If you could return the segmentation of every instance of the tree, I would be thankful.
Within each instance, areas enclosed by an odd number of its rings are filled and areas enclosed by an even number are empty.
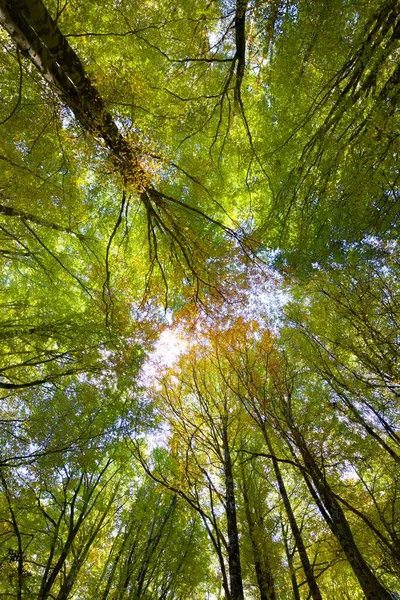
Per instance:
[[[15,488],[11,496],[11,483],[2,471],[1,478],[2,486],[5,491],[10,518],[6,520],[13,535],[7,539],[3,553],[15,552],[17,564],[17,581],[10,580],[18,598],[24,598],[27,593],[42,600],[55,596],[60,600],[68,598],[93,544],[108,518],[118,491],[118,487],[100,503],[100,495],[105,493],[116,473],[108,473],[111,462],[107,462],[97,473],[79,472],[67,469],[47,471],[44,481],[39,483],[38,473],[31,481],[29,485],[20,486],[16,480],[13,485],[20,488],[19,494]],[[7,591],[7,580],[3,578],[3,585]]]
[[[164,493],[148,480],[139,485],[134,501],[125,506],[120,518],[120,527],[113,541],[110,554],[105,563],[100,582],[103,600],[110,598],[167,598],[181,595],[188,597],[207,575],[207,562],[201,564],[195,549],[201,547],[207,556],[208,549],[205,544],[204,534],[199,526],[199,519],[174,495]]]
[[[191,355],[188,360],[196,363],[188,379],[182,374],[172,374],[162,382],[162,392],[155,391],[155,397],[161,395],[160,403],[164,418],[172,429],[172,456],[177,462],[177,474],[174,482],[169,481],[164,469],[158,477],[165,478],[165,484],[172,489],[178,489],[183,497],[187,499],[210,524],[208,530],[218,556],[223,577],[226,596],[233,600],[240,600],[244,598],[240,556],[236,493],[234,479],[234,460],[232,456],[234,442],[241,427],[237,412],[223,389],[214,389],[218,382],[213,376],[212,369],[213,365],[208,363],[207,357],[202,360],[201,356]],[[227,522],[223,525],[219,525],[217,505],[221,505]],[[173,385],[172,381],[173,377],[178,377],[178,385]],[[224,565],[226,549],[228,568]],[[182,371],[186,371],[185,365],[181,365]]]
[[[399,576],[398,261],[399,206],[398,129],[400,12],[398,0],[299,0],[153,1],[0,0],[0,136],[0,397],[0,594],[20,598],[123,598],[181,600],[209,595],[223,599],[389,598]],[[182,356],[167,373],[159,362],[154,368],[159,387],[149,385],[148,355],[159,361],[160,341],[172,340],[181,335]]]
[[[327,524],[337,539],[358,580],[361,587],[367,597],[390,597],[360,552],[340,503],[335,494],[327,477],[324,456],[320,465],[317,459],[312,445],[308,439],[310,424],[309,417],[304,416],[302,405],[307,403],[311,408],[313,400],[311,394],[307,402],[306,390],[296,382],[296,376],[289,371],[288,367],[279,355],[278,350],[271,345],[271,336],[268,331],[264,336],[257,336],[254,325],[228,331],[223,343],[219,335],[212,351],[218,356],[224,355],[230,366],[230,373],[225,374],[220,370],[224,383],[241,401],[248,412],[262,430],[268,452],[265,456],[272,459],[276,478],[310,589],[311,594],[318,598],[320,594],[314,573],[308,558],[304,543],[290,504],[279,466],[279,460],[271,440],[272,432],[279,433],[285,441],[293,458],[282,459],[299,469],[311,494]]]
[[[270,522],[270,510],[266,501],[270,491],[257,472],[242,460],[240,465],[241,469],[240,478],[238,476],[238,484],[243,501],[242,510],[245,514],[245,520],[247,527],[251,550],[251,556],[250,563],[254,568],[260,600],[276,600],[275,580],[272,565],[276,560],[273,545],[271,541],[274,524]],[[244,542],[242,542],[242,556],[244,548]],[[246,446],[242,440],[241,447]]]
[[[368,433],[395,461],[399,462],[396,411],[398,403],[397,342],[395,336],[397,324],[397,249],[381,247],[382,258],[366,261],[362,266],[354,264],[343,272],[335,268],[328,274],[316,272],[311,285],[315,287],[314,304],[305,310],[293,306],[289,313],[297,333],[291,337],[291,343],[297,346],[304,343],[308,346],[303,352],[307,366],[326,382],[332,390],[332,403],[335,398],[345,415]],[[368,244],[363,252],[368,252]]]

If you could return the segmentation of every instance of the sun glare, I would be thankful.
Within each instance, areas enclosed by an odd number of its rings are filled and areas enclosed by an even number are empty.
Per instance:
[[[171,326],[164,330],[160,335],[153,350],[150,354],[143,367],[141,376],[142,382],[146,387],[154,384],[156,379],[165,371],[174,365],[178,361],[180,356],[184,353],[188,346],[188,342],[176,327]]]

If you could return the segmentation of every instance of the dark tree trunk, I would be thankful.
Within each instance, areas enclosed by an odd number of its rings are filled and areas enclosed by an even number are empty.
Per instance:
[[[268,559],[260,546],[260,542],[257,538],[257,527],[250,504],[250,500],[247,487],[247,481],[245,476],[244,469],[242,469],[243,489],[243,499],[246,517],[252,549],[254,565],[260,596],[260,600],[276,600],[274,580]]]
[[[290,550],[286,532],[285,528],[281,522],[281,527],[285,550],[286,555],[290,573],[294,600],[301,600],[294,566],[293,561],[293,554]]]
[[[234,59],[236,63],[236,80],[234,92],[234,98],[236,103],[240,105],[241,103],[241,86],[243,79],[245,70],[246,40],[246,13],[248,0],[237,0],[234,25],[235,29],[235,38],[236,50]]]
[[[300,558],[310,592],[311,596],[314,600],[322,600],[322,596],[319,589],[312,567],[310,563],[300,530],[297,524],[280,470],[278,461],[275,456],[271,442],[265,427],[264,425],[263,430],[264,438],[271,456],[276,479],[277,481],[279,490],[285,509]]]
[[[231,457],[229,447],[229,443],[227,427],[227,423],[224,422],[222,431],[223,439],[223,451],[224,473],[226,493],[225,497],[226,505],[225,507],[227,520],[228,540],[228,560],[229,568],[231,600],[244,600],[244,596],[241,569],[240,553],[239,548],[239,539],[237,523],[235,495],[233,474]]]
[[[62,100],[74,113],[80,124],[96,138],[103,140],[111,152],[116,163],[125,180],[133,183],[139,189],[144,187],[145,174],[138,161],[136,149],[121,134],[112,116],[106,109],[100,95],[89,79],[79,58],[59,29],[41,0],[0,0],[0,22],[17,44],[22,52],[27,56]]]
[[[356,544],[351,530],[344,513],[339,503],[309,449],[304,439],[297,429],[290,422],[292,435],[301,454],[306,468],[315,489],[319,497],[324,510],[321,512],[332,532],[338,540],[354,572],[365,595],[368,600],[392,600],[391,595],[382,585],[371,570],[361,554]]]

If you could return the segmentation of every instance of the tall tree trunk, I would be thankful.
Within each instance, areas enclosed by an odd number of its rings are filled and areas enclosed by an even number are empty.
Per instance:
[[[282,476],[280,470],[278,461],[275,456],[274,450],[266,429],[265,424],[262,425],[263,433],[265,441],[272,458],[273,467],[279,490],[289,522],[290,526],[297,548],[310,592],[311,596],[314,600],[323,600],[311,565],[308,556],[302,537],[301,533],[296,521]]]
[[[350,527],[338,500],[337,500],[324,475],[307,446],[305,440],[289,418],[291,433],[302,456],[305,466],[316,491],[324,508],[321,512],[332,532],[338,540],[352,568],[367,599],[368,600],[390,600],[393,598],[382,585],[366,563],[356,544]]]
[[[23,582],[24,565],[23,563],[24,557],[21,533],[12,504],[12,497],[9,491],[8,485],[2,469],[0,469],[0,481],[2,486],[10,514],[13,532],[17,539],[17,549],[16,553],[17,571],[17,587],[16,596],[17,600],[22,600]]]
[[[347,395],[343,393],[337,392],[340,397],[348,408],[352,414],[354,418],[383,449],[398,463],[400,463],[400,457],[385,441],[366,420],[361,413]],[[393,431],[389,428],[388,434],[393,438]],[[396,435],[395,441],[398,445],[399,442]]]
[[[214,513],[213,507],[211,507],[212,515],[212,520],[213,526],[210,525],[206,516],[203,511],[198,511],[201,516],[203,523],[217,555],[222,577],[222,585],[224,592],[225,596],[225,600],[231,600],[229,585],[226,567],[223,553],[221,545],[221,538],[220,533],[216,525],[216,521]]]
[[[229,568],[231,600],[244,600],[244,596],[242,579],[237,522],[233,474],[231,456],[229,447],[228,430],[226,419],[225,417],[222,432],[224,471],[225,484],[226,492],[225,497],[226,505],[225,507],[227,520],[228,540],[228,560]]]
[[[41,0],[0,0],[0,22],[17,44],[23,53],[28,56],[38,70],[62,100],[74,113],[81,125],[97,139],[103,141],[111,152],[115,162],[125,181],[129,181],[138,189],[143,189],[146,176],[139,164],[136,148],[122,136],[112,116],[106,109],[100,95],[89,79],[79,58],[59,29]]]
[[[177,497],[178,496],[174,495],[159,523],[157,521],[157,513],[154,515],[149,532],[147,541],[140,568],[136,578],[136,591],[134,595],[135,599],[140,599],[145,586],[145,582],[151,559],[155,554],[159,545],[162,535],[168,523],[172,519],[176,507]]]
[[[294,600],[301,600],[300,595],[298,584],[297,582],[295,570],[293,562],[293,552],[290,551],[287,536],[287,532],[282,522],[281,524],[281,528],[284,545],[291,578],[293,593]]]
[[[276,600],[274,580],[269,562],[267,557],[260,546],[260,542],[257,538],[257,527],[251,507],[248,491],[248,482],[245,473],[244,466],[242,463],[243,499],[246,517],[252,549],[254,565],[260,596],[260,600]]]

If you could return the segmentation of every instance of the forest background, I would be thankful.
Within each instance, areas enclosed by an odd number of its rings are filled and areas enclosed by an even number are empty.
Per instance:
[[[0,0],[1,105],[0,110],[0,339],[0,597],[18,599],[184,600],[189,599],[387,599],[400,597],[399,276],[399,184],[400,6],[397,0],[178,0],[174,3],[158,0]],[[162,357],[162,343],[172,347],[169,362]]]

